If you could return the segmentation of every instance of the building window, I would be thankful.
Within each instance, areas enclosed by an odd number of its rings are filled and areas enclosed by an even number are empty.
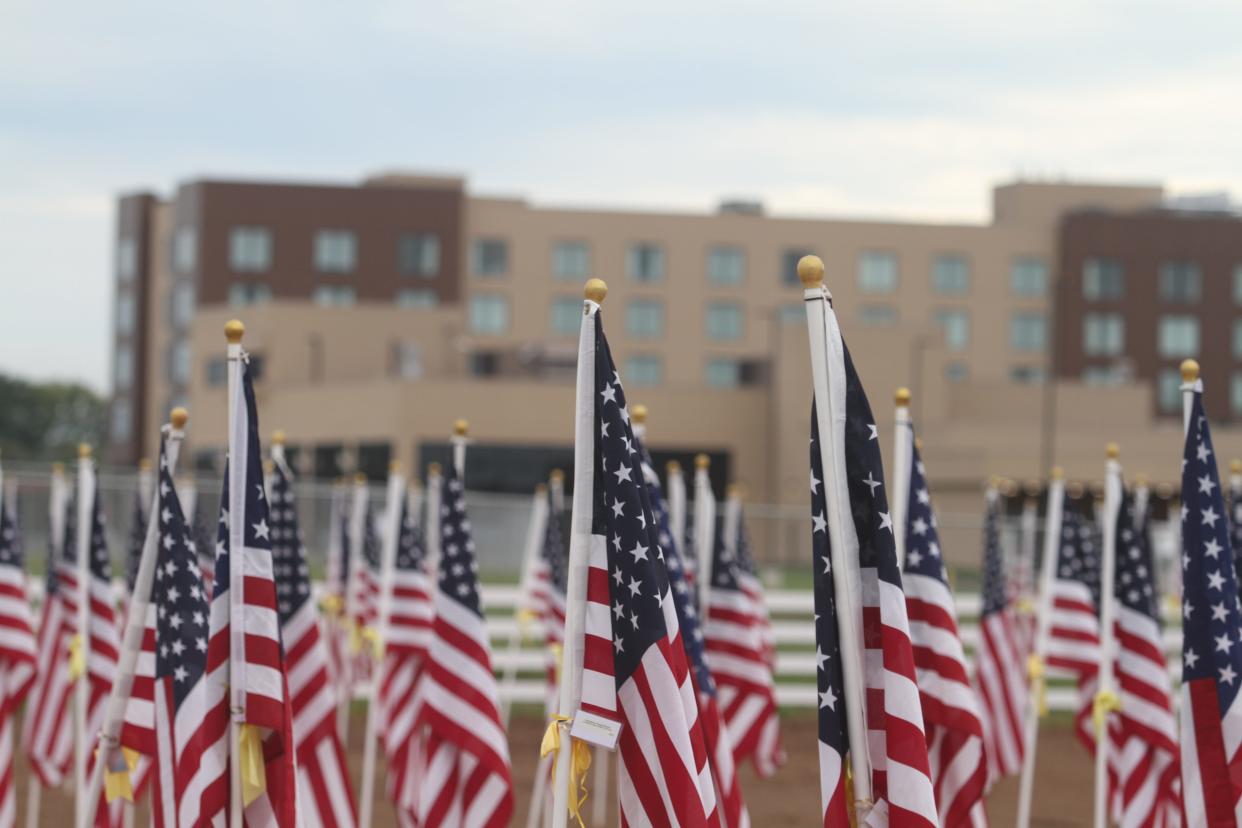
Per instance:
[[[1085,366],[1081,378],[1084,385],[1095,387],[1120,385],[1123,380],[1123,374],[1115,366],[1105,365]]]
[[[195,286],[190,280],[181,280],[174,284],[169,298],[170,304],[169,309],[172,326],[176,328],[184,328],[188,326],[194,314],[195,302]]]
[[[1087,313],[1083,319],[1083,351],[1088,356],[1118,356],[1123,352],[1125,344],[1125,323],[1121,314],[1113,313]]]
[[[948,254],[937,256],[933,264],[932,277],[932,286],[935,293],[946,295],[963,295],[969,291],[970,275],[969,261],[963,255]]]
[[[587,242],[577,241],[565,241],[554,244],[552,255],[552,264],[553,276],[558,279],[586,279],[590,274],[590,250]]]
[[[1232,349],[1234,358],[1242,361],[1242,319],[1234,320],[1232,331]]]
[[[120,345],[116,347],[114,367],[114,391],[128,390],[133,382],[134,356],[132,348],[127,345]]]
[[[1045,372],[1042,366],[1030,365],[1015,365],[1010,368],[1010,380],[1019,384],[1035,384],[1042,383],[1045,379]]]
[[[730,246],[716,246],[709,249],[707,267],[707,277],[709,284],[720,286],[734,286],[742,283],[745,273],[745,253],[742,248]]]
[[[116,261],[117,276],[120,282],[127,283],[133,281],[137,273],[137,245],[135,240],[131,238],[120,238],[117,244]]]
[[[968,379],[969,375],[968,367],[965,362],[957,361],[946,363],[945,370],[945,376],[947,381],[953,383],[963,382]]]
[[[117,294],[116,298],[114,328],[115,332],[120,335],[126,335],[132,333],[135,327],[136,319],[136,308],[134,296],[128,292],[122,292]]]
[[[1161,357],[1178,359],[1197,356],[1199,352],[1199,321],[1195,316],[1177,315],[1168,315],[1160,317],[1158,324],[1158,352]]]
[[[1014,295],[1034,297],[1045,296],[1047,289],[1047,266],[1042,260],[1030,257],[1020,257],[1014,259],[1011,264],[1011,290]]]
[[[891,305],[871,304],[859,305],[858,315],[861,322],[866,325],[877,326],[890,326],[896,324],[898,317],[897,309]],[[805,311],[802,316],[805,318]]]
[[[1023,351],[1043,351],[1046,346],[1046,321],[1043,313],[1027,312],[1015,312],[1011,318],[1010,329],[1011,346],[1014,350]]]
[[[174,385],[181,386],[188,384],[190,372],[190,354],[189,343],[184,340],[179,340],[169,347],[167,354],[167,376],[170,383]]]
[[[1173,303],[1194,303],[1200,301],[1202,290],[1202,275],[1198,266],[1190,262],[1166,262],[1161,265],[1159,275],[1159,283],[1160,299]]]
[[[968,312],[958,309],[944,309],[935,312],[935,321],[943,330],[946,348],[951,351],[959,351],[968,347],[970,340],[970,322]]]
[[[1181,411],[1182,407],[1181,375],[1177,368],[1161,370],[1158,377],[1157,392],[1157,403],[1160,410],[1166,412]]]
[[[398,269],[401,274],[425,277],[436,277],[440,270],[440,241],[437,235],[405,233],[398,238]]]
[[[732,359],[714,358],[706,362],[705,377],[705,382],[709,387],[718,388],[734,388],[738,386],[740,379],[740,370],[738,362]]]
[[[227,360],[223,357],[213,357],[207,361],[205,368],[205,378],[206,382],[209,386],[216,387],[224,385],[227,381]]]
[[[575,297],[557,297],[552,300],[550,319],[551,332],[555,335],[572,336],[579,332],[583,316],[583,301]]]
[[[663,247],[653,243],[642,242],[629,245],[627,253],[627,273],[630,279],[641,282],[654,282],[663,280],[665,276],[665,257]]]
[[[421,379],[424,374],[423,347],[417,342],[394,342],[392,352],[392,372],[393,376],[409,381]]]
[[[858,286],[863,293],[890,293],[896,291],[898,284],[898,266],[895,254],[885,251],[866,251],[860,255],[858,263]]]
[[[175,273],[184,275],[193,273],[196,267],[197,257],[197,235],[195,229],[190,226],[182,226],[175,231],[172,242],[172,266]]]
[[[115,398],[112,403],[110,432],[113,441],[120,443],[126,442],[131,438],[132,430],[132,422],[131,401],[126,398]]]
[[[255,282],[235,282],[229,286],[228,297],[229,305],[233,307],[244,307],[269,303],[272,299],[272,292],[269,284]]]
[[[259,272],[266,271],[271,267],[272,255],[272,238],[269,229],[261,227],[233,227],[230,234],[229,257],[231,269],[238,272]]]
[[[801,281],[797,271],[797,267],[800,260],[811,253],[808,249],[800,248],[792,248],[784,250],[781,256],[781,281],[783,285],[794,287],[801,286]]]
[[[1230,396],[1231,404],[1231,411],[1234,415],[1238,415],[1242,414],[1242,373],[1234,373],[1231,378]]]
[[[661,356],[646,354],[637,354],[627,357],[624,379],[626,385],[635,387],[660,385],[663,381],[663,364]]]
[[[720,341],[738,340],[743,336],[743,316],[742,307],[735,303],[723,303],[718,302],[708,304],[706,311],[706,333],[709,339]]]
[[[1083,297],[1090,301],[1112,301],[1124,299],[1125,291],[1125,278],[1124,267],[1119,261],[1101,258],[1090,258],[1083,263]]]
[[[661,301],[650,299],[631,299],[626,308],[626,329],[628,334],[633,337],[647,339],[662,336],[664,327],[664,306]]]
[[[356,267],[357,245],[355,232],[344,230],[318,230],[314,240],[314,266],[321,273],[352,273]]]
[[[316,287],[312,294],[312,301],[316,304],[323,307],[352,307],[356,301],[356,290],[353,286],[330,285],[321,285]]]
[[[471,297],[470,306],[470,329],[477,334],[503,334],[507,332],[509,325],[509,302],[507,297],[499,295],[483,294]]]
[[[1242,263],[1235,266],[1233,273],[1233,296],[1235,304],[1242,305]]]
[[[396,295],[396,305],[405,308],[436,308],[439,304],[439,296],[434,290],[412,289],[400,289]]]
[[[500,362],[498,354],[494,352],[481,351],[469,354],[469,366],[470,374],[475,377],[492,377],[499,373]]]
[[[507,273],[509,268],[508,255],[508,245],[505,240],[492,238],[474,239],[471,252],[472,270],[475,275],[484,276],[498,276]]]

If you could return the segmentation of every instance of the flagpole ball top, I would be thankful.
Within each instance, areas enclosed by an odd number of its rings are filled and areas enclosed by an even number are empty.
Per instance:
[[[183,429],[188,421],[189,417],[188,410],[183,407],[179,406],[173,408],[170,413],[169,419],[170,423],[174,429],[179,431]]]
[[[648,414],[648,410],[645,404],[637,403],[630,409],[632,423],[640,425],[645,424]]]
[[[1084,493],[1084,487],[1082,483],[1074,481],[1067,484],[1066,489],[1067,494],[1072,498],[1080,498]]]
[[[708,455],[704,453],[698,453],[695,458],[695,466],[697,470],[707,470],[710,466],[710,459]]]
[[[468,432],[469,424],[467,420],[463,419],[454,420],[453,429],[454,436],[461,437],[465,437]]]
[[[263,470],[266,475],[270,475],[274,474],[275,470],[275,466],[274,462],[269,458],[263,460]]]
[[[921,438],[915,437],[914,443],[915,449],[921,452],[923,448],[923,443]]]
[[[1198,380],[1200,373],[1200,366],[1196,359],[1186,359],[1181,363],[1180,370],[1182,378],[1184,383],[1192,383]]]
[[[1146,488],[1149,482],[1148,477],[1144,474],[1136,474],[1135,479],[1135,483],[1136,487],[1142,488]]]
[[[1109,442],[1106,446],[1106,455],[1109,460],[1117,460],[1120,456],[1120,446],[1115,442]]]
[[[367,485],[368,481],[367,475],[362,472],[356,472],[354,476],[354,481],[355,485],[362,486]]]
[[[224,331],[226,339],[229,344],[240,344],[245,332],[245,326],[239,319],[232,319],[226,323]]]
[[[606,284],[602,279],[592,278],[585,283],[584,290],[584,297],[598,304],[602,304],[607,294],[608,289]]]
[[[78,444],[78,455],[79,459],[87,459],[91,458],[93,452],[90,443],[83,442]]]
[[[1050,472],[1050,478],[1053,480],[1064,480],[1064,471],[1062,467],[1058,466],[1054,466]]]
[[[797,265],[798,276],[804,287],[810,289],[822,286],[824,279],[824,263],[817,255],[806,255],[801,258]]]
[[[535,494],[541,497],[546,495],[548,490],[547,485],[543,483],[538,483],[535,487]]]
[[[1002,493],[1008,497],[1012,497],[1018,494],[1020,490],[1020,486],[1016,481],[1009,479],[1005,479],[1003,482],[1003,486]]]
[[[1024,491],[1029,497],[1034,497],[1039,495],[1041,491],[1041,482],[1036,479],[1028,479],[1023,486]]]
[[[1242,474],[1242,460],[1235,459],[1231,461],[1230,468],[1230,472],[1233,474]]]
[[[59,476],[64,474],[64,464],[60,462],[53,462],[51,465],[51,471],[54,476]]]
[[[1004,483],[1003,479],[997,475],[990,475],[988,481],[988,487],[994,489],[998,490],[1002,488]]]
[[[273,430],[271,441],[273,445],[277,445],[284,446],[286,439],[286,435],[284,431],[280,429]]]
[[[388,468],[390,474],[395,474],[399,472],[401,468],[401,464],[399,460],[395,459],[390,460]]]
[[[895,396],[895,402],[897,406],[905,407],[909,405],[911,398],[911,394],[908,388],[903,386],[896,389]]]
[[[552,470],[549,474],[549,481],[554,484],[559,484],[564,482],[564,471],[558,468]]]
[[[428,476],[440,476],[442,473],[442,467],[440,463],[436,462],[430,462],[427,467],[427,472]]]
[[[146,457],[142,457],[139,462],[139,470],[145,472],[151,471],[153,467],[152,461]]]
[[[666,463],[666,472],[669,474],[681,474],[681,464],[676,460],[671,460]]]

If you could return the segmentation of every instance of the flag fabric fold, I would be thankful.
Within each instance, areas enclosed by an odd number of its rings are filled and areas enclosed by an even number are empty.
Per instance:
[[[14,773],[14,719],[17,709],[23,704],[35,682],[38,663],[37,644],[33,630],[30,606],[27,599],[26,576],[15,505],[0,485],[0,825],[16,825],[16,795]]]

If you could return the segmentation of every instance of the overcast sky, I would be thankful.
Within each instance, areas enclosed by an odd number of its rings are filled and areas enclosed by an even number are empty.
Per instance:
[[[0,0],[0,369],[34,377],[80,379],[103,391],[108,383],[111,238],[115,195],[140,188],[167,194],[178,180],[205,174],[351,181],[383,168],[464,173],[473,192],[519,194],[541,203],[708,209],[723,195],[758,196],[773,212],[983,220],[991,184],[1014,176],[1159,181],[1176,191],[1242,190],[1242,7],[1230,2],[805,2],[527,0],[523,2],[136,2],[67,4]]]

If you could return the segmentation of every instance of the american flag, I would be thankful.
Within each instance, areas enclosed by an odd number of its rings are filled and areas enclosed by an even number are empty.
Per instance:
[[[743,540],[725,538],[725,521],[719,521],[713,549],[711,587],[707,593],[708,607],[703,627],[708,661],[715,679],[721,707],[737,764],[750,759],[761,778],[772,775],[784,761],[773,675],[774,664],[770,638],[771,630],[762,590]],[[743,522],[738,518],[738,535],[744,534]]]
[[[842,527],[846,556],[857,553],[862,611],[862,654],[866,692],[866,723],[875,807],[869,817],[870,824],[901,826],[936,825],[938,820],[905,599],[888,506],[877,431],[869,404],[847,348],[840,342],[844,400],[833,400],[833,411],[844,411],[844,459],[843,498],[847,498],[852,520]],[[826,748],[821,746],[821,791],[831,795],[842,756],[825,758]],[[814,541],[824,541],[823,561],[831,562],[826,526],[820,531],[828,516],[821,503],[812,507]],[[820,639],[821,628],[837,624],[834,611],[816,622],[818,659],[838,646],[838,633]],[[834,727],[843,721],[842,713],[825,707],[826,698],[821,697],[820,714]],[[820,497],[825,469],[817,477],[812,466],[813,497]],[[835,586],[828,579],[816,581],[816,590]],[[817,429],[811,430],[814,447],[819,448]],[[817,614],[822,612],[818,607],[829,602],[817,597]],[[817,409],[812,406],[812,421],[817,420]]]
[[[601,314],[594,313],[592,384],[583,390],[590,395],[593,412],[590,421],[594,436],[593,507],[588,565],[580,710],[621,722],[618,749],[620,811],[623,824],[675,824],[698,827],[718,818],[705,741],[699,720],[698,707],[654,517],[623,392],[602,327]]]
[[[300,816],[309,825],[330,825],[348,828],[357,824],[356,807],[341,741],[336,729],[337,696],[330,677],[327,647],[320,633],[318,608],[312,596],[310,577],[289,471],[281,454],[275,459],[269,503],[272,555],[281,638],[285,647],[289,695],[292,700],[294,749],[296,753]]]
[[[910,630],[940,824],[944,828],[987,824],[983,812],[983,799],[987,785],[987,769],[983,748],[981,712],[978,697],[972,685],[958,629],[956,607],[939,544],[937,523],[920,454],[916,444],[910,453],[909,492],[905,526],[906,554],[902,577],[910,623]]]
[[[1183,680],[1181,690],[1181,776],[1187,825],[1235,825],[1242,817],[1242,705],[1238,692],[1242,684],[1242,617],[1239,613],[1237,579],[1229,557],[1229,532],[1213,446],[1199,386],[1195,390],[1184,447],[1181,498],[1183,598]]]
[[[405,823],[411,822],[417,803],[420,762],[418,746],[414,733],[416,683],[430,644],[433,616],[431,583],[426,571],[425,550],[419,525],[409,507],[408,499],[403,498],[397,549],[391,584],[392,591],[384,654],[379,677],[379,701],[382,713],[380,730],[387,764],[387,794]]]
[[[345,610],[350,559],[346,502],[346,492],[343,484],[336,483],[332,490],[329,515],[325,607],[326,631],[332,680],[338,695],[338,704],[349,701],[352,697],[352,682],[348,673],[349,633]]]
[[[139,485],[135,490],[131,512],[127,545],[126,576],[127,596],[132,594],[137,576],[147,529],[146,505],[144,501],[143,487]],[[139,474],[150,474],[146,470]]]
[[[416,688],[416,731],[425,735],[421,789],[417,797],[417,824],[426,828],[438,826],[506,826],[513,812],[513,795],[507,738],[500,720],[497,685],[492,668],[489,641],[483,616],[471,525],[466,514],[464,488],[455,471],[450,471],[441,481],[441,557],[433,601],[435,617],[426,664]]]
[[[563,646],[566,605],[566,566],[565,523],[569,515],[562,509],[557,509],[554,494],[548,492],[548,512],[543,541],[531,572],[527,603],[533,616],[541,625],[544,631],[546,649],[548,693],[547,704],[549,710],[555,705],[557,690],[560,653]]]
[[[271,524],[265,492],[255,399],[249,364],[242,355],[241,390],[231,419],[238,431],[229,440],[235,455],[228,457],[217,538],[216,567],[210,611],[207,693],[211,721],[219,721],[221,708],[236,719],[239,729],[254,728],[262,739],[266,790],[245,806],[247,826],[296,824],[296,805],[291,704],[287,681],[286,653],[282,646],[271,547]],[[214,761],[200,764],[190,790],[202,790],[215,784],[222,773],[227,783],[228,765]],[[223,732],[213,732],[208,739],[213,758],[222,743],[228,751],[229,737],[227,726]],[[241,595],[235,594],[230,579],[233,553],[239,555]],[[233,679],[237,708],[231,711],[230,687]],[[203,804],[202,818],[214,816]],[[231,651],[236,642],[242,642],[242,652]],[[231,628],[240,619],[243,630]],[[233,613],[234,600],[242,605]],[[229,481],[236,475],[239,487]]]
[[[65,490],[63,477],[53,478],[52,510],[61,510],[61,515],[52,516],[52,522],[62,521],[63,531],[60,550],[55,549],[53,539],[48,551],[45,593],[37,639],[37,676],[31,692],[31,702],[23,717],[22,748],[40,782],[46,787],[57,787],[64,781],[73,758],[73,727],[69,704],[72,695],[73,681],[69,673],[69,646],[76,620],[77,595],[74,587],[75,547],[73,525],[73,509]]]
[[[351,638],[349,643],[351,683],[355,686],[369,682],[373,676],[376,653],[375,647],[379,615],[380,577],[379,541],[375,528],[375,518],[368,492],[362,514],[362,534],[361,555],[352,580],[353,598],[353,610]]]
[[[1074,510],[1070,498],[1065,498],[1060,541],[1054,572],[1047,649],[1044,660],[1047,667],[1068,672],[1074,677],[1078,694],[1078,704],[1075,717],[1076,735],[1089,751],[1094,751],[1095,734],[1092,714],[1100,657],[1100,632],[1098,615],[1100,583],[1100,556],[1091,531],[1082,517]]]
[[[989,491],[985,513],[982,598],[983,604],[979,622],[980,636],[976,682],[982,704],[983,731],[990,782],[1020,771],[1024,754],[1022,721],[1029,695],[1024,656],[1018,637],[1016,612],[1007,600],[998,525],[999,499],[994,491]]]
[[[26,576],[14,504],[6,502],[4,488],[0,485],[0,631],[0,702],[0,825],[16,825],[16,795],[13,768],[14,729],[13,718],[35,682],[37,663],[36,641],[32,628],[30,606],[27,599]]]
[[[1230,536],[1235,573],[1240,579],[1239,589],[1242,589],[1242,560],[1242,473],[1232,473],[1228,504],[1230,520]],[[1238,461],[1234,461],[1235,466]]]
[[[1126,493],[1117,516],[1116,547],[1116,613],[1115,630],[1117,643],[1116,680],[1121,707],[1110,726],[1110,754],[1121,826],[1179,826],[1181,814],[1177,729],[1173,710],[1171,682],[1164,653],[1158,601],[1154,583],[1154,561],[1148,533],[1147,516],[1138,514],[1132,494]]]
[[[720,799],[719,816],[723,828],[747,828],[751,823],[743,798],[737,771],[736,749],[720,705],[720,689],[709,666],[707,650],[708,642],[701,627],[696,592],[687,580],[681,554],[669,528],[669,509],[649,454],[637,436],[642,468],[659,536],[659,548],[663,554],[671,591],[698,701],[700,721],[710,758],[711,773]]]

